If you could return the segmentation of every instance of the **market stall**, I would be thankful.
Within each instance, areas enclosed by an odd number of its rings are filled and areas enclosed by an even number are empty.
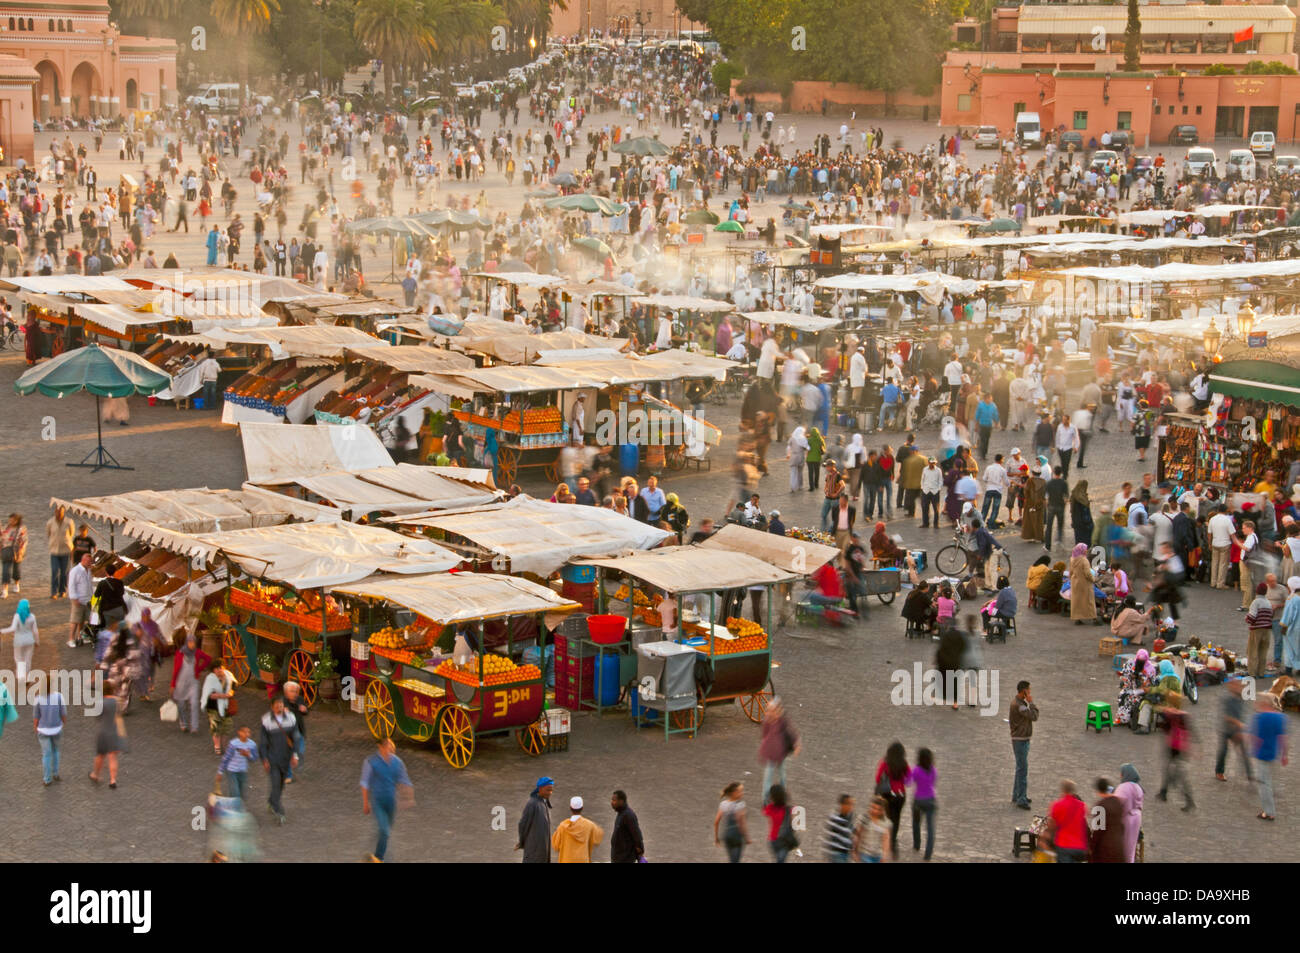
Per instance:
[[[537,646],[543,629],[542,616],[567,613],[579,608],[546,588],[515,577],[485,573],[450,573],[405,577],[377,576],[333,587],[335,594],[368,607],[374,629],[365,641],[352,642],[353,675],[367,726],[376,739],[391,737],[396,731],[419,743],[435,738],[449,765],[458,769],[468,766],[480,738],[513,732],[522,751],[535,756],[554,748],[552,738],[568,730],[567,713],[544,712],[546,686],[541,667],[523,660],[525,648]]]
[[[1215,423],[1204,429],[1199,452],[1211,481],[1225,483],[1231,491],[1248,492],[1272,470],[1278,478],[1284,477],[1293,462],[1300,457],[1300,369],[1294,356],[1281,352],[1268,352],[1268,359],[1249,359],[1248,348],[1211,367],[1209,379]]]
[[[663,649],[642,652],[633,642],[630,623],[617,647],[625,653],[638,652],[634,712],[640,725],[652,712],[661,712],[665,736],[680,732],[693,736],[701,727],[707,705],[736,701],[750,720],[759,723],[772,695],[772,652],[769,637],[772,621],[772,587],[802,576],[741,551],[731,551],[721,560],[716,549],[684,545],[618,557],[574,560],[574,564],[594,567],[601,611],[660,627],[665,642],[677,641],[696,652],[693,692],[666,692],[653,673],[664,671]],[[767,626],[741,618],[746,592],[753,586],[767,590]],[[588,639],[566,648],[605,644]],[[616,578],[621,584],[611,594],[610,585]]]

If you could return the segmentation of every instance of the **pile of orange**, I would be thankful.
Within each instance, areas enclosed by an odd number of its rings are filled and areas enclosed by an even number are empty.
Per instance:
[[[509,684],[541,678],[540,669],[534,665],[517,666],[513,661],[502,656],[488,655],[483,657],[483,682],[479,681],[479,667],[476,660],[464,669],[460,669],[449,659],[440,664],[435,672],[443,677],[472,686]]]
[[[769,646],[766,634],[760,634],[731,639],[711,639],[704,644],[692,646],[704,654],[720,655],[764,650]]]
[[[728,617],[726,621],[726,627],[730,633],[741,637],[764,636],[764,631],[759,623],[735,617]]]

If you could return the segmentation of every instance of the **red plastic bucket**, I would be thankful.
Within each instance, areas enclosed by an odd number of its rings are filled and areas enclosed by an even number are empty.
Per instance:
[[[614,615],[591,615],[587,619],[589,634],[593,642],[600,644],[615,644],[622,641],[627,621],[625,617]]]

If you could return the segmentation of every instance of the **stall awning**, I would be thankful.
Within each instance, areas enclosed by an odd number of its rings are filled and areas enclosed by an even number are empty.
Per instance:
[[[777,326],[790,327],[800,331],[816,333],[838,325],[840,319],[785,311],[763,311],[759,312],[745,312],[740,315],[744,320],[765,326]]]
[[[728,312],[736,310],[734,304],[723,300],[683,295],[656,294],[644,297],[639,303],[647,307],[704,312]]]
[[[107,496],[65,500],[52,497],[50,507],[63,506],[72,514],[117,525],[137,521],[184,533],[214,532],[280,524],[290,519],[337,520],[337,512],[316,505],[260,491],[244,491],[201,487],[166,491],[142,490]]]
[[[631,550],[643,550],[658,545],[671,534],[608,509],[548,502],[522,496],[499,505],[455,512],[385,520],[407,526],[432,527],[462,537],[490,552],[508,558],[511,572],[530,572],[545,577],[556,571],[573,557],[617,554]]]
[[[367,346],[348,351],[347,354],[384,364],[398,371],[417,373],[439,373],[458,368],[474,368],[475,364],[473,359],[461,353],[419,345],[399,345],[395,346]]]
[[[1235,397],[1245,398],[1283,404],[1292,407],[1300,408],[1300,369],[1286,365],[1267,361],[1239,360],[1225,362],[1215,365],[1209,377],[1210,387],[1213,392]]]
[[[789,581],[801,575],[780,569],[754,556],[737,552],[720,559],[718,551],[695,546],[677,547],[653,550],[617,558],[573,559],[575,563],[594,565],[624,573],[672,594],[727,590]]]
[[[298,476],[339,470],[347,472],[394,466],[394,461],[371,428],[357,425],[306,425],[245,423],[240,426],[248,482],[256,484],[292,483]]]
[[[833,547],[764,532],[734,524],[728,524],[699,544],[704,548],[751,555],[784,571],[807,575],[839,556],[839,550]]]
[[[459,572],[398,578],[379,576],[334,587],[334,592],[381,600],[405,607],[434,622],[443,625],[514,615],[572,611],[579,608],[578,604],[562,598],[550,589],[520,578],[486,573]]]

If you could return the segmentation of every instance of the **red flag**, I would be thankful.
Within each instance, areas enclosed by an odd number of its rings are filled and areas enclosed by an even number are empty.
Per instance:
[[[1233,34],[1233,39],[1234,43],[1241,43],[1253,39],[1254,34],[1253,25],[1251,25],[1242,30],[1238,31]]]

